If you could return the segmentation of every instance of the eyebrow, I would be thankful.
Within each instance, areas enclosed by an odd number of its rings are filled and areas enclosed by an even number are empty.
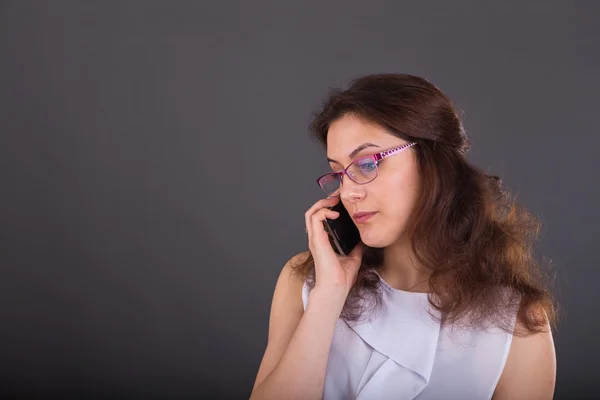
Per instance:
[[[363,150],[367,148],[372,147],[380,148],[381,147],[377,145],[372,143],[365,143],[361,145],[360,145],[349,154],[349,158],[351,159],[353,158],[359,153]],[[341,163],[335,160],[328,158],[327,157],[328,162],[332,162],[336,163],[341,164]]]

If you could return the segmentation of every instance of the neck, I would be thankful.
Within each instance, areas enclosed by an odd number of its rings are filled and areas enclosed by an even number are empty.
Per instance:
[[[407,291],[420,292],[425,292],[429,291],[428,282],[428,276],[431,274],[423,268],[416,264],[411,248],[411,244],[409,240],[403,240],[395,243],[389,246],[384,249],[384,259],[380,274],[385,281],[391,286],[396,289]]]

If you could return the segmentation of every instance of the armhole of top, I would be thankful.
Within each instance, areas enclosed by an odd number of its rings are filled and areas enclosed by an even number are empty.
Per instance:
[[[303,305],[304,312],[306,310],[308,301],[309,289],[305,281],[303,284],[301,293]]]
[[[505,345],[503,351],[502,359],[496,376],[489,394],[488,399],[492,399],[492,398],[505,367],[511,347],[513,339],[513,333],[503,332],[506,336]],[[512,323],[511,327],[513,331],[516,325],[519,308],[521,304],[517,304],[516,309],[513,314]]]

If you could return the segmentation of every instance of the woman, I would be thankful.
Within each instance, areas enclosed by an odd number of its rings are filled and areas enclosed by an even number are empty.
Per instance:
[[[500,399],[551,399],[554,391],[556,362],[551,329],[555,321],[553,299],[541,280],[540,267],[533,258],[533,241],[539,228],[535,218],[509,198],[498,179],[470,165],[465,156],[470,144],[454,106],[440,90],[420,77],[396,74],[379,74],[356,79],[348,90],[333,92],[310,127],[326,148],[332,172],[318,179],[328,198],[316,202],[305,214],[309,252],[296,255],[284,266],[275,288],[270,318],[268,342],[252,393],[251,399]],[[360,231],[361,241],[347,257],[335,253],[321,222],[339,216],[329,208],[341,201]]]

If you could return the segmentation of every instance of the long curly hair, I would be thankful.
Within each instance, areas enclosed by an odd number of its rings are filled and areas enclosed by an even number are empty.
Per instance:
[[[497,176],[489,174],[470,164],[465,157],[472,144],[465,132],[458,110],[446,95],[425,79],[407,74],[376,74],[361,77],[353,81],[347,90],[333,90],[310,125],[313,135],[326,147],[328,129],[332,122],[349,113],[380,126],[404,140],[419,143],[411,148],[416,152],[422,190],[408,227],[415,261],[433,271],[429,281],[429,301],[432,307],[439,311],[444,323],[465,324],[471,327],[494,325],[513,333],[514,311],[518,307],[517,317],[521,323],[521,331],[514,331],[517,336],[543,331],[548,322],[553,329],[556,324],[556,305],[550,289],[549,266],[535,260],[534,251],[541,225],[539,220],[515,201]],[[365,311],[364,304],[381,305],[380,280],[376,272],[383,262],[383,249],[366,247],[356,281],[349,293],[340,317],[348,321],[356,321]],[[311,253],[292,268],[313,288],[315,282],[314,263]],[[374,302],[363,302],[368,297]]]

